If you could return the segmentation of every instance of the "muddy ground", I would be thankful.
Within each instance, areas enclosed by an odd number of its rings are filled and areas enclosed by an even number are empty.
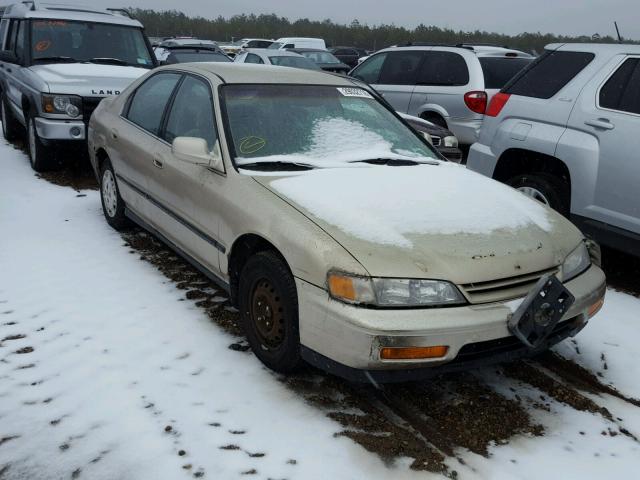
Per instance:
[[[566,407],[600,416],[609,423],[608,436],[624,435],[638,441],[622,422],[597,402],[600,396],[611,395],[640,408],[640,400],[626,397],[610,386],[602,384],[596,375],[550,351],[534,360],[521,361],[482,370],[441,376],[426,382],[379,386],[350,383],[311,368],[294,376],[281,377],[280,381],[342,427],[339,436],[347,437],[391,464],[400,457],[413,459],[409,468],[437,473],[455,479],[459,475],[453,464],[466,465],[459,452],[466,450],[488,457],[490,445],[507,443],[516,436],[544,436],[546,430],[532,418],[535,411],[550,412],[550,402],[555,401]],[[185,291],[184,300],[192,300],[221,328],[239,339],[228,346],[242,355],[251,354],[239,328],[237,311],[228,305],[225,294],[200,273],[148,233],[135,228],[123,235],[123,246],[142,261],[150,262],[179,288]],[[640,287],[637,280],[640,269],[640,261],[621,253],[604,250],[604,266],[611,286],[640,297]],[[55,184],[68,186],[74,189],[97,188],[92,170],[76,166],[41,176]],[[492,386],[496,382],[508,387],[511,395],[500,393]],[[532,388],[520,389],[522,385]]]

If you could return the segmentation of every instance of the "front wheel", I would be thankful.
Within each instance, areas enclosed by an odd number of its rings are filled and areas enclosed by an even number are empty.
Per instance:
[[[249,343],[255,355],[268,367],[276,372],[287,373],[297,370],[303,363],[300,354],[300,348],[297,293],[294,279],[284,261],[273,252],[260,252],[249,259],[241,272],[239,284],[239,302],[241,322]]]
[[[522,193],[552,208],[565,216],[569,216],[569,187],[565,181],[552,175],[544,173],[537,173],[533,174],[521,174],[511,178],[506,183]]]
[[[35,119],[32,117],[27,117],[27,129],[28,151],[30,162],[33,169],[37,172],[44,172],[53,169],[55,165],[53,152],[51,147],[45,146],[38,135],[35,123]]]
[[[12,112],[5,94],[3,92],[0,96],[0,114],[2,125],[2,132],[4,137],[7,141],[12,142],[18,138],[21,132],[20,128],[21,126],[15,118]]]
[[[116,175],[110,162],[107,158],[103,164],[101,170],[100,194],[103,211],[105,218],[111,227],[119,231],[125,230],[132,225],[125,214],[125,203],[120,195],[116,180]]]

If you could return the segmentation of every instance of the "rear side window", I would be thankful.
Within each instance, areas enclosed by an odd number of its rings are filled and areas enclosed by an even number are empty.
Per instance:
[[[136,91],[130,103],[126,117],[132,122],[151,133],[157,136],[159,132],[162,119],[167,103],[180,79],[181,75],[174,73],[163,73],[154,75],[145,81]]]
[[[456,53],[441,51],[431,51],[423,53],[425,59],[420,70],[417,80],[417,84],[421,85],[444,86],[461,86],[469,84],[469,72],[466,62],[462,56]]]
[[[368,59],[354,70],[352,76],[370,84],[377,84],[379,80],[381,71],[388,53],[380,53]]]
[[[418,70],[423,57],[423,52],[419,51],[401,51],[397,52],[389,52],[383,67],[378,84],[395,85],[414,85],[416,82]]]
[[[248,53],[244,61],[246,63],[260,64],[264,64],[264,62],[257,54]]]
[[[503,57],[480,57],[479,60],[483,71],[485,86],[486,89],[501,89],[520,71],[532,62],[533,58]]]
[[[4,41],[6,33],[8,28],[9,20],[7,19],[2,19],[0,22],[0,50],[4,50]]]
[[[508,83],[504,88],[505,93],[543,99],[548,99],[554,96],[591,62],[595,56],[593,53],[564,51],[547,51]]]
[[[640,114],[640,59],[636,58],[630,58],[625,61],[609,79],[601,89],[599,97],[599,102],[601,107],[630,113]]]

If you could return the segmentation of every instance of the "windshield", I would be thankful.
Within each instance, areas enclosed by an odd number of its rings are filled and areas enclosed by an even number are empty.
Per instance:
[[[151,55],[144,38],[142,30],[136,27],[88,22],[60,20],[34,20],[31,25],[32,33],[32,58],[34,62],[54,61],[58,59],[64,59],[68,61],[102,61],[107,60],[128,65],[149,68],[154,67]]]
[[[317,167],[328,167],[343,166],[347,163],[385,159],[392,160],[433,161],[438,156],[413,132],[365,90],[361,88],[306,85],[224,85],[221,91],[232,141],[235,163],[239,166],[254,164],[279,162]]]
[[[316,64],[309,60],[303,57],[297,56],[270,56],[269,58],[272,65],[291,67],[315,70],[319,70],[319,68]]]
[[[278,42],[274,42],[268,47],[266,48],[271,49],[279,49],[283,44],[284,43]]]
[[[483,71],[485,83],[485,88],[490,89],[500,89],[505,86],[508,81],[527,65],[532,62],[533,58],[503,57],[480,57],[479,60]]]
[[[176,63],[197,62],[231,62],[232,60],[225,55],[219,53],[211,52],[202,52],[198,53],[194,52],[172,52],[168,60],[170,61],[175,59]]]
[[[337,64],[341,63],[335,56],[328,52],[324,52],[320,51],[321,52],[311,51],[304,51],[300,53],[303,54],[302,55],[316,63],[329,64]]]

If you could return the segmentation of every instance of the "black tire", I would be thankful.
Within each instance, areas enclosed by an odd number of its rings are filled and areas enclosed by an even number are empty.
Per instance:
[[[448,129],[448,127],[447,123],[444,118],[440,115],[435,113],[427,113],[429,112],[421,114],[421,118],[434,124],[443,128]]]
[[[57,166],[55,156],[53,152],[53,147],[44,145],[37,133],[34,116],[27,116],[27,146],[30,162],[33,169],[37,172],[45,172],[53,169]]]
[[[567,182],[553,175],[545,173],[534,173],[532,174],[521,174],[511,178],[506,183],[511,186],[534,198],[542,203],[544,203],[565,216],[569,216],[570,194],[570,190]]]
[[[288,373],[295,371],[301,367],[303,363],[300,354],[300,347],[297,292],[294,279],[285,262],[273,252],[260,252],[250,258],[242,270],[239,281],[239,303],[241,323],[248,341],[254,353],[264,365],[277,372]]]
[[[118,231],[126,230],[132,226],[131,221],[125,216],[125,203],[120,195],[115,173],[109,159],[105,159],[101,168],[100,175],[100,194],[103,211],[106,220],[111,227]]]
[[[10,142],[15,141],[20,135],[22,133],[21,126],[14,116],[4,92],[0,96],[0,118],[2,122],[2,132],[5,139]]]

